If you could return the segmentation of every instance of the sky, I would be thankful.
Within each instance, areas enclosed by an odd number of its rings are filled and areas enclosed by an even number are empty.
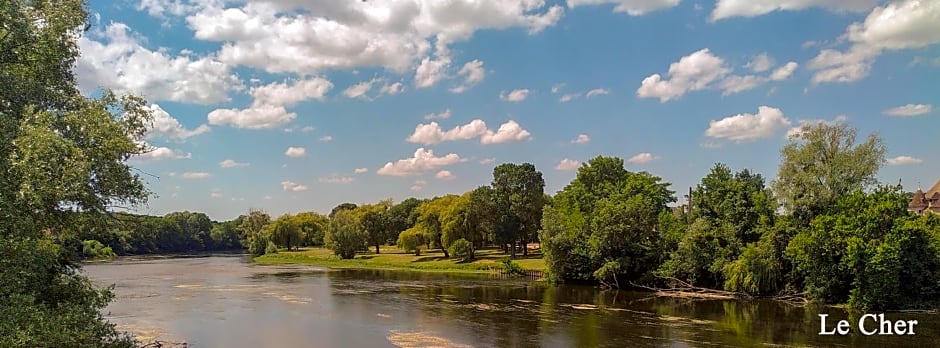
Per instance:
[[[886,183],[902,182],[908,191],[940,181],[937,145],[940,128],[940,1],[816,0],[309,0],[232,1],[224,0],[90,0],[91,29],[79,40],[81,55],[75,66],[81,92],[93,97],[104,88],[146,96],[155,120],[145,140],[152,151],[129,160],[156,196],[136,212],[159,215],[184,210],[205,212],[215,220],[228,220],[255,208],[276,215],[312,210],[325,213],[341,202],[363,203],[460,193],[491,182],[493,168],[500,163],[533,163],[544,175],[547,193],[555,194],[573,179],[579,166],[597,155],[622,157],[630,171],[647,171],[663,178],[680,195],[699,182],[717,162],[763,174],[769,182],[776,176],[780,150],[803,123],[844,122],[858,129],[861,136],[876,132],[888,145],[888,163],[878,175]]]

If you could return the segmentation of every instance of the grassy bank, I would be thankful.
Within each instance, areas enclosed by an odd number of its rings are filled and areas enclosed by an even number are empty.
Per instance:
[[[276,254],[271,254],[254,258],[254,262],[261,264],[305,264],[336,268],[379,269],[421,271],[447,273],[487,273],[500,267],[501,261],[506,255],[500,250],[485,249],[476,251],[476,259],[470,262],[461,262],[452,258],[445,258],[440,251],[428,251],[419,256],[409,253],[405,253],[390,247],[381,250],[380,255],[373,252],[359,254],[353,259],[343,260],[333,254],[331,250],[324,248],[309,248],[298,251],[281,251]],[[545,264],[539,253],[531,253],[525,259],[520,255],[512,261],[527,270],[545,271]]]

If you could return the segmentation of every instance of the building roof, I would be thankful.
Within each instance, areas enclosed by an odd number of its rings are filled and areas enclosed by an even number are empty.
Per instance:
[[[934,201],[936,200],[940,200],[940,192],[934,192],[932,195],[928,196],[924,195],[926,196],[928,200]]]
[[[913,209],[922,208],[926,208],[928,205],[926,201],[925,193],[919,188],[913,195],[910,203],[909,204],[909,208]]]
[[[925,192],[925,196],[928,197],[933,197],[935,194],[940,193],[940,180],[938,180],[930,189]]]

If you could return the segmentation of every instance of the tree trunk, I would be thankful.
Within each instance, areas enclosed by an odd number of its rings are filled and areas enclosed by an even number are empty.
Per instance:
[[[511,258],[513,258],[513,260],[516,256],[516,244],[514,241],[510,246],[511,254]]]
[[[376,254],[379,254],[380,252],[380,247],[379,243],[377,243],[375,244]]]
[[[527,249],[528,249],[527,246],[528,243],[524,240],[522,241],[520,241],[520,242],[522,249],[523,257],[528,256]]]

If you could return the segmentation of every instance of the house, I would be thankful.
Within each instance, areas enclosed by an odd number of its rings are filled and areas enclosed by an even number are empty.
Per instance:
[[[939,181],[925,192],[920,188],[914,193],[910,203],[909,202],[908,210],[917,214],[922,214],[926,212],[932,212],[930,213],[940,214],[940,181]]]

